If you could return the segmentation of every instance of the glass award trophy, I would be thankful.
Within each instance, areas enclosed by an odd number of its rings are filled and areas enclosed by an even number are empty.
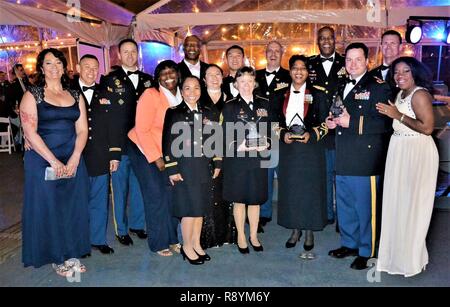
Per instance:
[[[342,99],[340,96],[341,95],[337,95],[333,97],[333,101],[330,108],[330,111],[333,117],[336,118],[340,116],[343,112],[343,107],[344,107]]]
[[[249,133],[246,135],[245,139],[245,143],[247,148],[257,147],[266,146],[267,144],[267,140],[259,134],[257,127],[259,120],[255,122],[251,122],[245,121],[248,125],[249,129]]]
[[[302,119],[297,112],[294,117],[292,119],[289,125],[288,130],[290,134],[289,139],[293,139],[294,140],[299,139],[303,139],[306,132],[306,128],[304,123]]]

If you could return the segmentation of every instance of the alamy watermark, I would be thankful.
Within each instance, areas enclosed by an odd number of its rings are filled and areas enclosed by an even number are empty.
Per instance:
[[[66,17],[68,22],[80,22],[81,20],[81,5],[79,0],[69,0],[66,2],[66,6],[69,7],[68,12],[67,10]]]
[[[271,168],[277,166],[278,161],[274,161],[271,152],[279,149],[279,141],[275,129],[271,129],[272,124],[265,122],[249,122],[245,123],[241,122],[227,122],[222,125],[208,121],[205,125],[200,114],[198,119],[191,122],[177,122],[172,125],[171,130],[172,138],[171,142],[170,153],[174,158],[187,157],[205,157],[209,158],[220,157],[230,158],[239,157],[261,158],[260,164],[261,168]]]
[[[367,9],[367,14],[366,16],[368,21],[372,23],[375,22],[380,22],[381,20],[381,5],[380,0],[368,0],[366,5]]]

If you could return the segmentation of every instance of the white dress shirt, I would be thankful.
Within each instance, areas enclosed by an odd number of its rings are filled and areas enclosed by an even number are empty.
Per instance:
[[[324,69],[327,76],[328,76],[330,72],[335,59],[335,51],[330,57],[333,57],[333,62],[329,61],[322,62],[322,65]],[[323,58],[327,58],[325,57],[321,55],[320,57],[321,59]],[[328,58],[329,58],[328,56],[327,59]]]
[[[350,82],[346,84],[344,91],[344,95],[343,99],[347,98],[346,97],[350,92],[356,85],[366,73],[367,71],[362,74],[362,75],[355,79],[357,83],[353,84]]]
[[[94,91],[95,90],[88,89],[90,90],[84,91],[82,90],[83,93],[87,101],[88,105],[92,104],[91,103]],[[90,87],[95,85],[95,81],[94,83],[90,85],[86,85],[80,78],[79,81],[80,88],[83,89],[83,86]]]
[[[135,89],[137,89],[139,81],[139,76],[136,72],[136,74],[129,75],[128,77],[132,82]],[[125,72],[127,75],[128,71],[138,71],[137,66],[135,70],[129,70],[122,66],[122,68]]]
[[[231,93],[233,97],[236,97],[239,93],[239,91],[235,88],[234,83],[235,82],[229,84],[230,90]]]
[[[390,68],[383,70],[381,70],[383,80],[386,81],[386,78]],[[383,65],[388,66],[390,66],[384,63],[383,64]]]
[[[200,60],[194,65],[188,62],[184,59],[184,63],[186,64],[190,71],[192,75],[193,75],[199,78],[200,79],[201,68],[200,61]]]
[[[278,72],[280,68],[279,66],[277,69],[273,70],[275,73],[275,74],[265,75],[267,83],[267,84],[269,87],[274,78],[276,73]],[[272,72],[268,70],[266,66],[266,72]]]
[[[170,107],[174,107],[180,104],[182,101],[183,100],[181,94],[180,90],[177,86],[177,91],[176,95],[173,95],[172,92],[167,89],[160,84],[159,89],[159,90],[163,92],[167,99]]]
[[[303,121],[304,119],[304,104],[306,85],[306,81],[300,89],[300,93],[294,93],[295,89],[291,84],[290,90],[290,94],[287,108],[286,113],[286,124],[288,128],[292,124],[299,124],[299,125],[303,124],[298,118],[294,119],[297,113]]]

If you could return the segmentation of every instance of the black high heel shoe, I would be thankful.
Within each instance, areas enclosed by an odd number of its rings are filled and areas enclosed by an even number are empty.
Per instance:
[[[299,232],[297,240],[293,240],[294,238],[294,232],[291,236],[286,242],[285,245],[286,248],[291,248],[295,247],[297,242],[301,240],[300,239],[302,236],[302,232],[300,229]]]
[[[236,244],[238,249],[241,254],[249,254],[249,249],[248,247],[244,248],[240,248],[237,242]]]
[[[188,260],[190,264],[195,265],[200,265],[204,263],[204,259],[203,261],[200,257],[196,259],[190,259],[185,253],[183,249],[183,247],[181,247],[180,252],[183,258],[183,260]]]
[[[263,251],[263,247],[262,245],[256,246],[253,245],[249,236],[249,240],[250,244],[255,252],[261,252]]]
[[[195,253],[198,255],[201,260],[206,261],[210,261],[211,259],[211,258],[206,252],[204,255],[200,255],[194,248]]]

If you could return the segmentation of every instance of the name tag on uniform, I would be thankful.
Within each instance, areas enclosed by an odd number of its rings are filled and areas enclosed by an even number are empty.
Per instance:
[[[361,92],[363,93],[359,93],[355,94],[355,98],[353,99],[358,100],[369,100],[370,98],[370,92]]]
[[[116,88],[115,91],[115,93],[124,93],[125,92],[125,88]]]

